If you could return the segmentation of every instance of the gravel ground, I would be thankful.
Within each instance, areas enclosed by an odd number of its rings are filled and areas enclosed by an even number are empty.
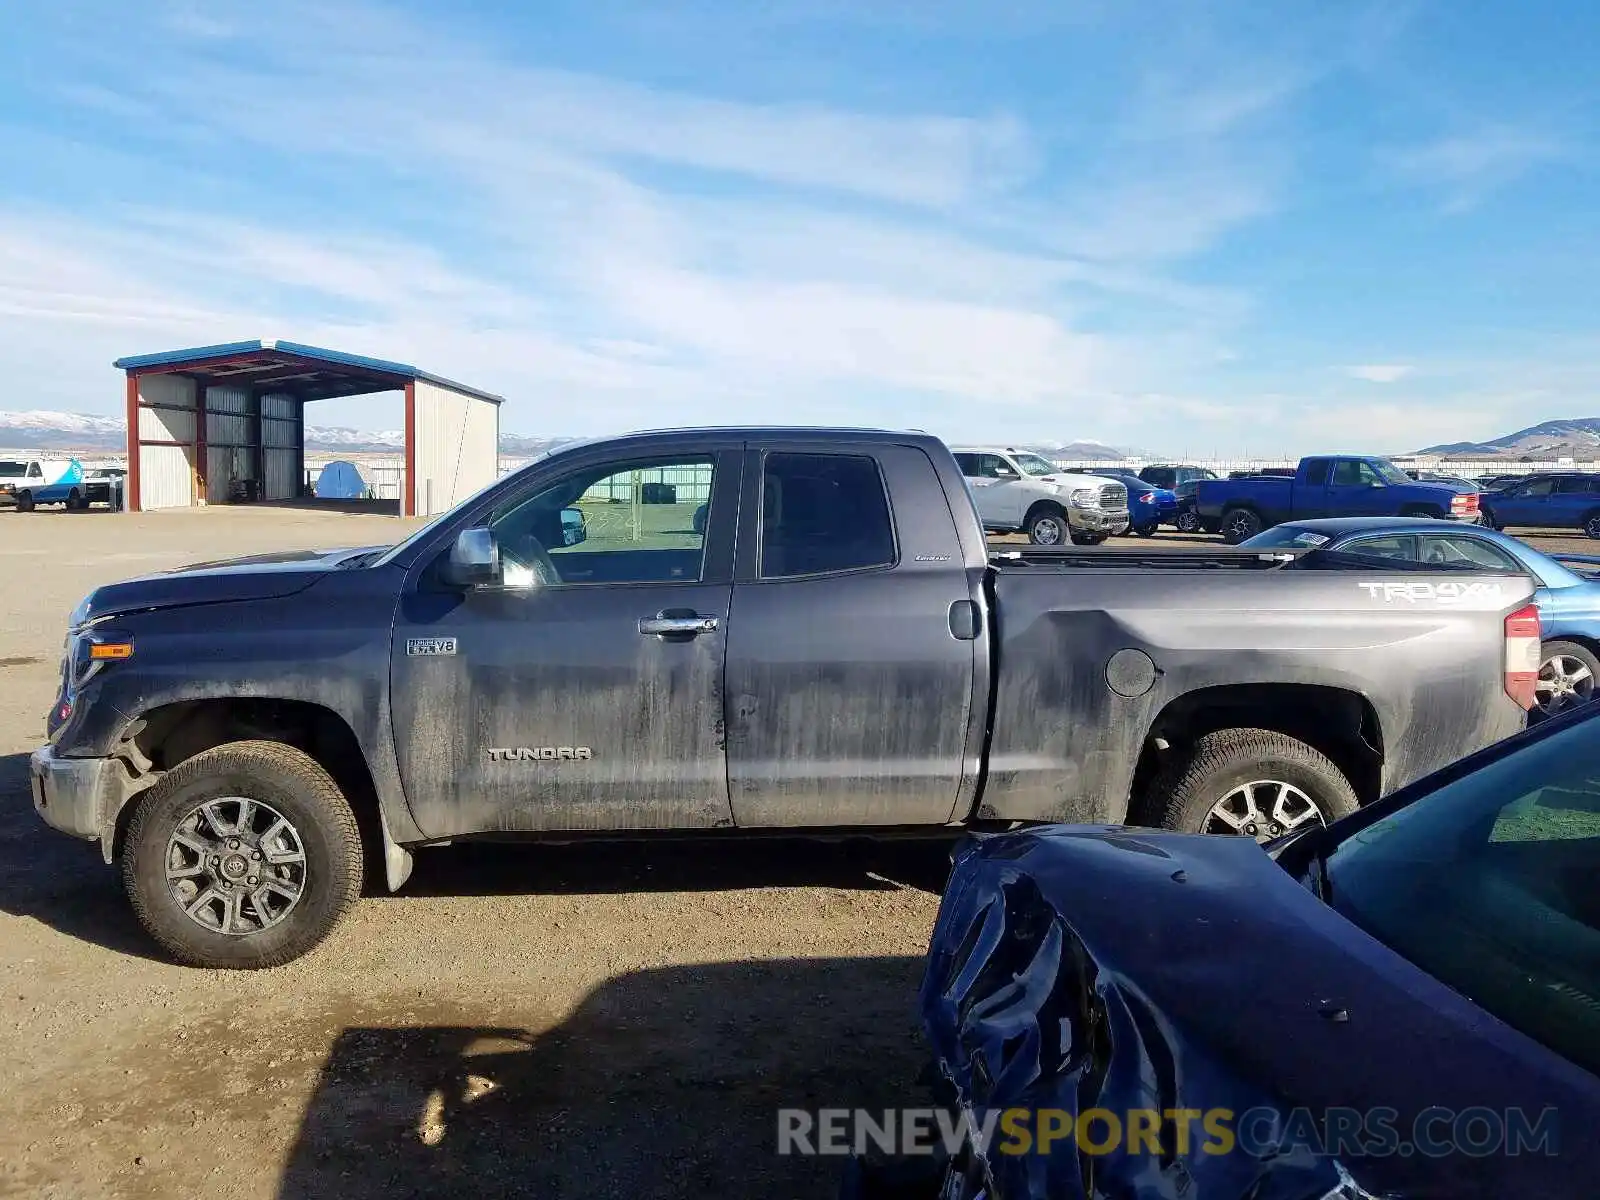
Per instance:
[[[273,973],[228,973],[176,968],[155,957],[97,849],[48,832],[31,811],[25,756],[41,739],[67,612],[93,585],[186,562],[293,546],[342,546],[391,541],[413,525],[396,518],[274,507],[129,514],[0,511],[0,982],[0,1193],[44,1197],[390,1197],[433,1195],[832,1196],[839,1164],[775,1155],[777,1108],[923,1103],[914,1079],[923,1062],[913,1000],[946,862],[942,846],[824,847],[793,843],[556,848],[470,847],[426,851],[402,894],[367,898],[320,951]],[[1535,544],[1589,550],[1581,538]],[[1162,534],[1157,546],[1193,541]]]

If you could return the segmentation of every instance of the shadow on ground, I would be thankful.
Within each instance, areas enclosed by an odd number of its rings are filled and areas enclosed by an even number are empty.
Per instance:
[[[623,893],[660,891],[709,892],[777,886],[888,890],[906,886],[936,892],[943,889],[954,839],[822,842],[799,839],[726,836],[678,840],[595,841],[563,845],[476,842],[417,852],[415,871],[401,893],[408,896]]]
[[[33,809],[28,774],[28,754],[19,753],[0,756],[0,912],[35,919],[67,935],[119,952],[152,960],[159,956],[135,919],[121,886],[119,872],[103,863],[98,844],[70,838],[46,827]]]
[[[716,964],[635,972],[601,984],[561,1025],[544,1032],[484,1027],[347,1028],[335,1041],[282,1176],[279,1200],[444,1196],[503,1197],[831,1197],[837,1195],[842,1159],[777,1154],[778,1110],[860,1107],[876,1110],[929,1103],[918,1076],[926,1060],[914,1012],[922,960],[897,957]]]

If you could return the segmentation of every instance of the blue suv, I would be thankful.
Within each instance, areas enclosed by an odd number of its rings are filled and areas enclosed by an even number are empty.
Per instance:
[[[1523,527],[1580,529],[1591,538],[1600,539],[1600,474],[1566,473],[1546,473],[1522,478],[1502,488],[1483,492],[1480,501],[1481,520],[1490,528]]]

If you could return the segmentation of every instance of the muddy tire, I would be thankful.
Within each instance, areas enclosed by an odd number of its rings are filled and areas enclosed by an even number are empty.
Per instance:
[[[226,969],[278,967],[310,951],[331,933],[358,897],[363,877],[362,841],[355,814],[329,775],[305,753],[275,741],[241,741],[215,747],[180,764],[139,800],[130,820],[122,853],[123,881],[137,918],[149,934],[178,961],[187,965]]]
[[[1148,795],[1147,811],[1160,827],[1180,832],[1245,835],[1265,842],[1309,823],[1328,824],[1357,810],[1359,803],[1350,782],[1333,762],[1308,744],[1273,730],[1229,729],[1201,737],[1190,756],[1157,777]]]

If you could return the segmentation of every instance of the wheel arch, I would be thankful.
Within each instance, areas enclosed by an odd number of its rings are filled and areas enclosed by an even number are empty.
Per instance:
[[[355,731],[343,715],[323,704],[306,700],[251,696],[176,700],[145,711],[126,728],[116,753],[149,781],[129,795],[116,817],[111,844],[105,847],[107,860],[120,855],[127,825],[139,794],[176,766],[217,745],[246,740],[276,741],[303,751],[327,771],[354,810],[370,860],[384,862],[389,890],[396,890],[410,873],[410,854],[394,840],[378,794],[375,777]]]
[[[1037,516],[1047,513],[1058,514],[1064,518],[1067,514],[1067,509],[1059,500],[1048,498],[1041,498],[1030,504],[1023,517],[1022,527],[1025,531]]]
[[[1174,698],[1154,717],[1144,742],[1132,779],[1130,814],[1147,818],[1153,798],[1148,792],[1162,770],[1179,758],[1188,756],[1196,743],[1206,735],[1233,728],[1257,728],[1278,732],[1306,743],[1329,758],[1349,780],[1363,806],[1381,795],[1384,748],[1380,718],[1370,700],[1359,692],[1329,685],[1289,683],[1250,683],[1206,686]]]

